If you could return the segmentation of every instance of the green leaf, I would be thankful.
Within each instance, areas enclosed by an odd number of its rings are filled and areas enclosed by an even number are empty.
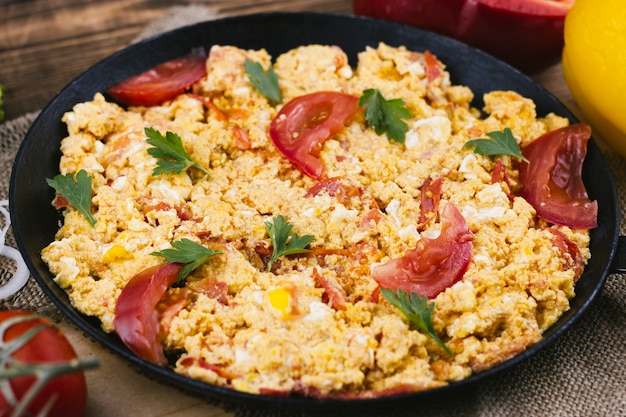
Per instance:
[[[435,302],[428,303],[427,297],[413,292],[409,294],[402,289],[398,289],[396,294],[392,289],[381,288],[381,292],[387,301],[402,311],[409,321],[423,331],[435,341],[448,355],[452,355],[452,353],[438,336],[435,331],[431,320],[431,316],[435,306]]]
[[[206,169],[192,160],[188,153],[184,149],[181,138],[178,134],[168,131],[165,137],[159,132],[152,128],[145,128],[145,133],[148,138],[146,142],[154,147],[147,149],[148,154],[157,159],[157,166],[153,169],[152,174],[154,176],[162,174],[174,173],[178,174],[193,166],[208,175],[210,174]]]
[[[388,139],[401,143],[404,143],[408,126],[402,119],[410,118],[411,114],[405,106],[404,100],[398,99],[386,100],[378,89],[368,89],[363,91],[363,94],[359,100],[359,105],[365,108],[365,117],[371,127],[374,128],[377,134],[386,133]]]
[[[163,257],[166,262],[180,263],[187,264],[178,274],[178,281],[180,281],[205,262],[211,257],[223,253],[218,250],[213,250],[184,237],[183,239],[176,241],[171,244],[172,248],[152,253],[150,255]]]
[[[278,77],[271,66],[266,73],[260,63],[251,60],[246,58],[244,65],[244,68],[252,85],[263,95],[271,101],[278,104],[282,102],[282,97],[278,83]]]
[[[66,199],[71,205],[83,215],[92,227],[96,224],[96,220],[91,213],[92,180],[85,170],[81,169],[76,175],[76,177],[69,173],[65,175],[60,174],[51,179],[46,179],[47,183]]]
[[[310,244],[314,237],[313,235],[306,235],[299,237],[297,233],[291,234],[293,225],[286,221],[282,214],[273,218],[272,222],[265,222],[266,230],[271,240],[273,247],[273,252],[270,260],[267,266],[267,271],[270,271],[275,261],[281,256],[305,253],[311,251],[305,247]]]
[[[507,127],[502,131],[493,131],[486,134],[492,139],[480,138],[471,140],[465,143],[464,148],[474,147],[474,151],[475,153],[487,156],[500,155],[508,155],[516,157],[526,162],[530,162],[521,153],[519,146],[513,135],[511,130]]]

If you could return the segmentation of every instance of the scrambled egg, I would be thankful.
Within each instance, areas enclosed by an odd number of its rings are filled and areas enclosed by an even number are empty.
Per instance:
[[[266,51],[243,50],[229,46],[213,46],[207,60],[207,76],[194,86],[194,93],[210,98],[221,113],[205,107],[194,95],[183,94],[160,106],[125,109],[97,94],[92,101],[79,104],[63,117],[70,133],[62,142],[61,174],[87,170],[93,181],[92,209],[97,222],[92,228],[78,211],[68,208],[55,240],[41,255],[77,310],[100,320],[105,331],[112,332],[117,298],[133,275],[164,260],[150,254],[168,247],[183,237],[222,251],[193,272],[182,287],[169,289],[170,297],[186,291],[185,305],[161,323],[164,350],[176,354],[175,370],[189,377],[251,393],[293,393],[318,396],[349,395],[365,396],[438,387],[501,363],[540,339],[543,332],[568,309],[577,277],[568,255],[555,246],[554,235],[524,199],[510,195],[517,185],[517,160],[502,156],[509,183],[491,181],[496,158],[479,155],[462,146],[469,140],[509,127],[521,145],[569,122],[553,114],[538,118],[533,101],[510,91],[495,91],[484,95],[486,117],[469,105],[474,96],[468,87],[451,84],[444,66],[432,78],[425,54],[383,44],[359,53],[357,67],[351,68],[344,52],[336,47],[317,45],[302,46],[277,57],[274,64],[284,101],[315,91],[337,91],[359,96],[367,88],[377,88],[385,97],[402,99],[411,114],[405,143],[392,142],[369,127],[361,112],[324,144],[319,156],[329,178],[338,178],[361,192],[340,196],[325,192],[306,196],[317,181],[303,174],[275,149],[267,130],[281,106],[273,105],[250,84],[243,65],[246,56],[267,68],[273,61]],[[473,257],[462,279],[436,296],[432,323],[452,355],[448,355],[429,337],[411,325],[402,312],[385,301],[370,274],[373,266],[401,256],[423,239],[437,237],[441,226],[437,216],[418,229],[421,186],[428,178],[443,178],[439,211],[451,203],[460,209],[472,234]],[[210,171],[210,177],[193,168],[179,174],[151,175],[157,161],[147,153],[145,127],[178,133],[192,159]],[[264,268],[271,245],[264,223],[281,213],[299,235],[314,235],[309,254],[281,258],[271,273]],[[584,260],[588,259],[588,231],[559,227],[560,231],[578,246]],[[227,288],[222,298],[205,289],[217,281]],[[242,150],[237,141],[239,128],[247,135],[249,146]]]

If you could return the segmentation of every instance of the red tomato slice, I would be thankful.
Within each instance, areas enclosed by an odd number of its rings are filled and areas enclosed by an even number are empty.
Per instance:
[[[206,52],[202,49],[194,49],[190,54],[163,63],[138,75],[131,77],[108,89],[107,93],[117,101],[125,105],[140,106],[152,106],[161,104],[166,101],[174,98],[185,91],[192,85],[206,75]]]
[[[126,346],[139,356],[149,361],[162,365],[167,363],[159,337],[159,320],[157,315],[156,306],[169,287],[176,282],[178,274],[185,265],[176,263],[164,263],[149,268],[140,272],[129,281],[118,297],[113,324],[116,332]]]
[[[591,134],[591,129],[588,125],[579,123],[550,132],[537,139],[524,148],[522,153],[531,163],[522,162],[519,169],[520,195],[524,198],[535,208],[537,215],[547,222],[571,227],[589,229],[597,226],[597,202],[589,200],[582,178],[582,168],[587,150],[587,144]]]
[[[372,272],[372,277],[383,287],[395,290],[402,289],[409,293],[414,292],[431,299],[461,279],[468,267],[473,253],[472,235],[464,218],[456,206],[448,202],[443,210],[441,221],[442,226],[440,236],[434,239],[424,238],[419,241],[415,249],[407,251],[403,257],[393,259],[384,264],[375,267]]]
[[[30,312],[17,310],[5,310],[0,312],[0,354],[0,363],[3,370],[12,368],[11,359],[19,361],[26,367],[30,365],[45,364],[61,364],[77,359],[77,355],[68,340],[55,326],[50,320]],[[85,377],[82,370],[54,378],[44,385],[28,404],[24,412],[18,415],[58,417],[76,417],[83,416],[86,408],[87,388]],[[15,401],[23,401],[35,382],[37,377],[24,376],[2,381],[7,384],[0,391],[0,415],[8,417],[15,408]],[[20,346],[17,341],[29,331],[35,331],[35,335]],[[17,319],[21,320],[12,324],[10,322]]]
[[[306,175],[319,180],[323,177],[324,169],[323,165],[317,157],[321,150],[323,143],[341,130],[350,117],[354,115],[359,109],[357,97],[347,94],[336,92],[318,92],[294,98],[283,106],[270,125],[270,136],[278,150]]]

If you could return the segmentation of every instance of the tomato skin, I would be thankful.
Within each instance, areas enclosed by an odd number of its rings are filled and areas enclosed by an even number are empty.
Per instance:
[[[271,123],[269,132],[272,140],[280,153],[290,160],[295,166],[305,174],[315,179],[321,179],[324,174],[324,167],[321,161],[317,158],[324,142],[339,132],[350,118],[360,109],[357,97],[347,94],[336,92],[317,92],[294,98],[283,106]]]
[[[522,162],[519,169],[520,195],[534,207],[539,217],[550,223],[578,228],[590,229],[597,227],[597,217],[598,207],[596,201],[592,202],[588,197],[582,178],[582,168],[587,150],[587,144],[591,134],[591,129],[587,124],[578,123],[548,133],[536,139],[522,150],[522,153],[531,163]]]
[[[192,85],[206,75],[206,52],[202,49],[195,49],[189,54],[158,65],[140,74],[131,77],[108,89],[107,92],[110,96],[121,104],[133,106],[152,106],[161,104],[166,101],[173,99],[184,92]]]
[[[353,8],[356,14],[397,21],[453,37],[487,52],[529,73],[538,71],[559,61],[564,42],[564,20],[567,12],[575,0],[411,0],[353,0]]]
[[[448,202],[444,208],[441,218],[442,227],[440,236],[434,239],[422,238],[414,249],[408,250],[403,257],[392,259],[386,263],[375,267],[372,272],[372,277],[378,282],[381,287],[395,290],[402,289],[409,293],[413,292],[431,299],[461,279],[468,267],[473,254],[472,235],[464,218],[456,206]]]
[[[45,326],[31,340],[11,354],[11,358],[18,360],[25,364],[53,364],[64,363],[77,359],[77,355],[69,342],[59,329],[48,319],[27,311],[15,310],[2,310],[0,314],[0,325],[5,325],[7,321],[17,317],[32,317],[32,319],[11,325],[3,333],[1,342],[3,350],[5,344],[18,338],[31,329],[37,326]],[[27,409],[29,415],[38,415],[51,398],[56,398],[46,417],[76,417],[83,416],[85,412],[87,399],[87,388],[85,376],[81,370],[73,373],[58,376],[46,384],[30,404]],[[22,398],[35,381],[35,377],[26,376],[10,378],[10,386],[18,400]],[[0,414],[4,416],[7,410],[13,410],[13,405],[5,398],[4,393],[0,389]],[[0,358],[3,363],[6,358]],[[4,362],[2,367],[6,369]]]
[[[159,337],[159,331],[160,325],[156,309],[157,304],[169,287],[177,281],[178,274],[184,265],[176,263],[165,263],[151,267],[136,274],[127,284],[118,297],[113,324],[116,332],[125,345],[140,357],[156,364],[163,365],[167,363]]]

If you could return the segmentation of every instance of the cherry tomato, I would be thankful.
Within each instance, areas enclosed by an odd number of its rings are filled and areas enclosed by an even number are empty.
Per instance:
[[[535,72],[558,62],[564,43],[564,24],[565,16],[576,0],[385,0],[353,0],[353,8],[356,14],[397,21],[453,37],[487,52],[527,72]]]
[[[441,233],[436,239],[422,238],[414,249],[407,251],[403,257],[392,259],[384,264],[376,266],[372,272],[372,277],[378,282],[381,287],[395,290],[402,289],[409,293],[413,292],[431,299],[461,279],[467,269],[472,257],[473,252],[472,235],[464,218],[456,206],[448,202],[444,208],[441,218]]]
[[[131,77],[108,89],[107,93],[117,101],[125,105],[140,106],[152,106],[161,104],[166,101],[174,98],[185,91],[196,82],[206,75],[206,52],[202,49],[194,49],[190,54],[163,63],[138,75]]]
[[[325,171],[322,162],[317,158],[324,142],[339,132],[345,124],[359,109],[357,97],[347,94],[336,92],[317,92],[294,98],[283,106],[270,125],[270,136],[278,150],[306,175],[316,179],[321,179]]]
[[[30,312],[17,310],[2,310],[0,314],[0,373],[16,370],[16,361],[24,366],[23,371],[30,372],[29,366],[34,371],[37,366],[66,364],[77,359],[77,355],[69,342],[50,320]],[[21,416],[74,417],[83,416],[86,408],[87,388],[84,373],[77,369],[77,371],[56,376],[44,385],[26,406],[25,411],[17,414]],[[19,406],[16,402],[26,401],[26,397],[33,388],[41,374],[30,376],[13,376],[5,380],[0,377],[0,415],[5,416],[13,415]],[[33,332],[30,338],[28,332]]]
[[[125,345],[131,349],[137,355],[151,362],[162,365],[167,363],[160,340],[159,331],[160,325],[156,308],[157,304],[170,286],[176,282],[178,274],[184,265],[176,263],[165,263],[151,267],[136,274],[127,284],[118,297],[113,324],[116,332]]]
[[[521,152],[531,163],[522,162],[519,169],[520,195],[528,201],[535,209],[539,217],[550,223],[578,228],[590,229],[597,226],[597,202],[592,202],[588,197],[582,178],[582,168],[587,150],[587,144],[591,134],[591,129],[588,125],[580,123],[572,125],[547,133],[526,146]]]

